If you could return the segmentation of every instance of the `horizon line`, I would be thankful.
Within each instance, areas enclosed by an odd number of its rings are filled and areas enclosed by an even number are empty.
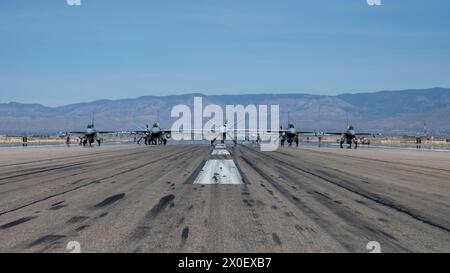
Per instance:
[[[145,95],[136,97],[107,99],[98,99],[90,101],[84,101],[76,102],[53,106],[46,105],[43,103],[29,103],[17,101],[0,102],[0,104],[12,104],[33,105],[37,105],[42,106],[48,108],[56,108],[63,107],[80,104],[89,104],[104,101],[110,101],[112,102],[124,100],[135,100],[145,98],[162,98],[167,97],[182,96],[197,95],[207,97],[216,97],[223,96],[221,97],[232,96],[248,96],[255,95],[253,96],[268,95],[280,96],[287,95],[303,95],[319,97],[336,97],[346,95],[371,94],[386,92],[394,92],[417,91],[421,90],[423,91],[439,89],[450,91],[450,87],[432,87],[428,88],[413,88],[394,90],[363,91],[346,92],[332,95],[320,94],[314,94],[303,92],[270,93],[261,92],[249,93],[244,93],[236,94],[232,93],[228,94],[207,94],[200,92],[196,92],[192,91],[185,93],[178,94],[156,95]]]

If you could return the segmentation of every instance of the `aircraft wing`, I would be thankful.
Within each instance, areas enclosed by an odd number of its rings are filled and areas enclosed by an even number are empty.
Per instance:
[[[142,130],[137,130],[133,131],[129,131],[121,132],[119,133],[132,134],[152,134],[152,131]],[[162,130],[160,131],[164,134],[170,134],[173,132],[170,130]]]
[[[342,135],[346,133],[344,132],[325,132],[322,134],[327,135]],[[361,136],[373,136],[377,134],[372,133],[357,133],[354,135]]]
[[[311,131],[297,131],[298,134],[315,134],[315,132]]]
[[[139,130],[135,130],[137,131],[127,131],[123,133],[130,134],[140,134],[151,133],[151,131]]]
[[[86,131],[71,131],[69,132],[67,133],[69,134],[86,134]]]
[[[310,131],[295,131],[296,134],[313,134],[316,132]],[[291,132],[290,130],[282,129],[280,129],[279,132],[280,134],[285,133]],[[268,130],[268,132],[271,132],[271,130]]]
[[[220,129],[211,130],[199,129],[191,129],[187,130],[183,130],[177,131],[174,132],[187,133],[189,132],[194,133],[216,133],[220,132]],[[254,133],[265,132],[265,131],[257,129],[229,129],[226,131],[230,132],[247,133],[245,132]],[[167,132],[171,133],[173,131],[168,130]],[[272,132],[269,130],[267,130],[267,132]]]
[[[98,134],[124,134],[128,132],[122,131],[97,131]]]

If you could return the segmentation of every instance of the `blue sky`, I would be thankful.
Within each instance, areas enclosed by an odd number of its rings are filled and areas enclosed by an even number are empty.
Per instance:
[[[382,7],[367,6],[366,0],[135,0],[82,0],[82,5],[77,7],[68,6],[65,0],[40,1],[18,0],[0,0],[0,102],[16,101],[54,106],[75,102],[136,97],[146,95],[160,95],[199,92],[210,94],[277,93],[297,92],[319,94],[435,87],[450,87],[450,0],[382,0]]]

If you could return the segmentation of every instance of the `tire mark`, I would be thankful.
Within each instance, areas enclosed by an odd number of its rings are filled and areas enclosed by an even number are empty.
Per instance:
[[[48,196],[25,204],[11,209],[0,212],[0,216],[9,213],[16,211],[21,209],[50,199],[59,196],[69,193],[90,185],[99,183],[105,180],[134,171],[136,170],[152,164],[161,160],[165,160],[175,156],[180,157],[180,152],[175,152],[169,155],[140,165],[127,170],[118,172],[109,176],[101,178],[95,180],[78,186],[74,188],[70,189],[57,193]],[[184,153],[191,153],[191,151],[189,150]]]
[[[271,156],[264,154],[264,156],[268,157],[276,161],[281,162],[283,166],[286,166],[292,169],[297,170],[315,177],[319,178],[324,181],[346,190],[360,196],[370,200],[376,203],[407,215],[416,220],[439,229],[450,233],[450,228],[434,222],[428,219],[393,201],[381,197],[381,196],[359,191],[343,184],[342,181],[338,182],[332,180],[332,178],[325,176],[333,176],[323,171],[315,171],[323,174],[321,175],[307,169],[301,168],[293,165]],[[243,158],[244,162],[247,159]]]
[[[8,223],[4,224],[0,226],[0,229],[7,229],[21,224],[29,221],[33,219],[37,218],[37,216],[31,216],[27,217],[24,217]]]

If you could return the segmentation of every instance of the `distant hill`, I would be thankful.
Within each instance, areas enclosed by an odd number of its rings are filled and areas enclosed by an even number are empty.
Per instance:
[[[96,127],[102,130],[125,130],[136,129],[155,122],[159,111],[160,121],[163,127],[170,127],[173,121],[170,117],[170,112],[173,106],[179,104],[193,105],[193,96],[202,96],[204,105],[212,103],[221,105],[230,104],[280,104],[282,124],[287,124],[287,113],[290,112],[290,121],[300,128],[310,130],[341,130],[345,127],[347,119],[360,130],[367,130],[402,134],[409,133],[421,132],[425,122],[430,131],[436,135],[450,134],[450,89],[437,88],[419,90],[385,91],[369,93],[345,94],[334,96],[299,94],[268,94],[246,95],[215,95],[209,96],[198,94],[194,94],[163,96],[149,96],[132,99],[112,100],[103,100],[86,103],[73,104],[59,107],[48,107],[37,104],[5,103],[0,104],[0,134],[7,134],[40,133],[47,134],[70,130],[83,130],[89,122],[93,113],[95,113]]]

